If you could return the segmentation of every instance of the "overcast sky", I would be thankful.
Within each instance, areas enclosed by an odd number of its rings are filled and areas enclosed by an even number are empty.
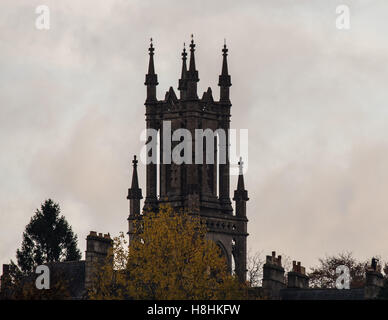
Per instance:
[[[159,77],[158,96],[161,100],[170,86],[177,88],[181,65],[180,55],[183,43],[194,33],[197,46],[196,59],[200,79],[199,96],[211,85],[215,98],[219,96],[217,82],[221,67],[221,48],[226,37],[229,48],[229,68],[232,78],[232,128],[249,130],[249,170],[245,180],[250,199],[247,207],[250,252],[261,251],[267,255],[273,250],[283,253],[309,267],[315,265],[320,257],[349,249],[361,260],[377,254],[388,260],[387,232],[388,220],[388,39],[388,2],[383,0],[338,1],[306,0],[229,1],[67,0],[26,1],[1,0],[0,15],[0,263],[7,263],[21,244],[23,230],[40,204],[49,197],[60,204],[62,211],[78,236],[80,249],[85,251],[85,239],[90,230],[114,234],[127,230],[128,203],[126,197],[130,181],[130,161],[134,154],[139,154],[142,144],[138,137],[144,126],[145,75],[147,67],[149,37],[154,37],[156,71]],[[35,8],[42,3],[50,7],[51,28],[47,31],[37,30]],[[350,7],[351,30],[337,30],[336,25],[336,6],[344,3]],[[145,195],[145,167],[140,165],[139,178]],[[231,192],[237,184],[233,177]]]

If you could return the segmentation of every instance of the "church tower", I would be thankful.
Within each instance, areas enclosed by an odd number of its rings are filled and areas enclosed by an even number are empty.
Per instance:
[[[229,128],[230,128],[231,106],[230,96],[231,78],[228,72],[227,54],[228,50],[225,43],[222,50],[222,66],[218,84],[220,88],[220,101],[214,100],[211,87],[199,98],[197,91],[197,85],[199,81],[199,73],[196,68],[195,55],[196,45],[192,36],[189,47],[190,59],[187,67],[187,54],[185,45],[182,54],[182,71],[178,83],[179,99],[171,86],[162,100],[158,100],[156,92],[158,81],[154,63],[154,47],[151,39],[149,50],[149,64],[145,82],[147,93],[145,104],[147,132],[151,129],[158,132],[160,142],[158,146],[160,157],[157,162],[157,151],[150,149],[148,156],[152,161],[146,164],[146,193],[143,210],[143,214],[150,211],[157,211],[159,204],[168,204],[177,210],[183,209],[192,214],[198,214],[205,219],[208,230],[207,236],[220,247],[227,260],[230,271],[234,270],[241,281],[246,281],[247,230],[246,203],[248,199],[241,170],[237,189],[233,199],[236,203],[236,209],[234,214],[230,197]],[[129,217],[130,227],[129,234],[131,234],[131,219],[138,215],[138,204],[141,198],[141,191],[130,191],[128,197],[135,208],[131,212]],[[173,161],[176,147],[186,141],[186,134],[191,135],[191,153],[185,148],[180,151],[179,156],[185,160],[180,163]],[[139,190],[137,183],[137,171],[134,163],[134,176],[136,173],[136,184],[129,190]],[[186,133],[181,136],[173,136],[177,129]],[[149,137],[146,144],[153,142],[151,136],[147,133]],[[198,135],[198,129],[202,129],[203,135]],[[242,168],[242,160],[239,167]],[[214,159],[209,161],[208,157]]]

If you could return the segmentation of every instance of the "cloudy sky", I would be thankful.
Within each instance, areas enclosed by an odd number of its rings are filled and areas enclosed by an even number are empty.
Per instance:
[[[383,0],[336,1],[332,0],[190,1],[108,0],[26,1],[1,0],[0,18],[0,263],[8,263],[21,243],[23,230],[36,209],[49,196],[61,204],[62,211],[78,235],[81,251],[85,250],[85,238],[90,230],[114,234],[127,229],[128,204],[126,196],[130,181],[130,159],[141,150],[140,133],[144,127],[144,76],[147,66],[147,49],[151,35],[156,48],[155,63],[159,78],[158,97],[162,99],[169,86],[177,87],[181,67],[180,56],[182,45],[194,33],[197,45],[196,60],[200,77],[199,94],[210,86],[218,99],[217,81],[221,66],[221,49],[225,37],[229,47],[229,70],[232,76],[232,128],[249,130],[249,171],[246,177],[246,185],[249,192],[248,214],[251,252],[261,251],[265,254],[275,250],[301,262],[307,267],[315,265],[319,257],[349,250],[362,260],[377,254],[388,259],[387,235],[388,215],[388,92],[386,88],[388,76],[388,3]],[[50,30],[37,30],[35,8],[43,3],[50,8]],[[336,6],[346,4],[350,9],[350,30],[336,29]],[[140,165],[139,176],[145,194],[145,168]],[[232,189],[237,185],[233,177]]]

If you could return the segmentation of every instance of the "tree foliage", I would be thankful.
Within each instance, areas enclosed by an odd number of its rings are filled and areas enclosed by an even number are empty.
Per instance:
[[[10,266],[10,271],[5,284],[6,289],[3,295],[2,299],[11,300],[59,300],[68,299],[71,297],[69,283],[63,273],[55,273],[50,275],[50,289],[40,290],[36,288],[36,281],[37,275],[33,273],[29,275],[23,275],[18,267],[12,262]]]
[[[60,206],[49,198],[41,206],[41,210],[37,209],[35,215],[32,217],[23,234],[22,248],[16,253],[18,265],[22,273],[26,275],[33,272],[36,266],[51,262],[68,261],[81,260],[81,254],[77,246],[77,237],[73,232],[71,227],[66,220],[64,216],[59,216],[60,212]]]
[[[351,280],[350,285],[351,288],[359,288],[364,286],[365,282],[365,272],[366,262],[359,262],[354,258],[352,253],[348,252],[344,252],[339,254],[335,256],[329,256],[318,260],[320,264],[318,267],[311,269],[311,273],[309,273],[310,281],[310,286],[317,288],[335,288],[337,276],[336,272],[336,268],[341,265],[345,265],[349,268]]]
[[[151,213],[144,214],[135,227],[138,236],[132,240],[128,247],[123,234],[115,239],[112,253],[114,258],[111,264],[112,257],[107,257],[107,262],[100,267],[96,273],[92,289],[89,294],[91,299],[164,299],[168,300],[183,299],[228,299],[242,297],[245,291],[236,278],[228,272],[225,258],[221,254],[220,248],[212,241],[206,239],[206,226],[201,221],[199,217],[183,213],[175,213],[171,207],[162,207],[157,214]]]
[[[258,287],[262,285],[263,270],[263,266],[265,262],[265,257],[263,257],[262,252],[257,252],[252,255],[250,254],[248,255],[247,268],[247,274],[248,282],[250,287]]]

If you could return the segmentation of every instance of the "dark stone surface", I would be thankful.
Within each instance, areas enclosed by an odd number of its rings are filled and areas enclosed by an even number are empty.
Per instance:
[[[70,295],[72,299],[82,299],[85,293],[85,260],[80,261],[62,262],[52,263],[46,264],[49,266],[52,278],[56,279],[63,278],[67,283]]]

